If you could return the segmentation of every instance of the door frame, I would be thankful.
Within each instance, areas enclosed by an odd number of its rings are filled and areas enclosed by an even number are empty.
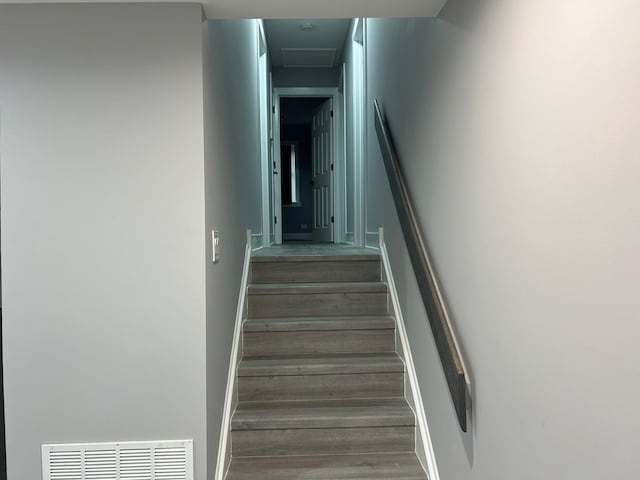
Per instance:
[[[350,38],[352,43],[353,65],[353,90],[348,93],[352,103],[353,123],[352,127],[354,146],[354,183],[353,187],[354,203],[354,224],[353,241],[356,246],[364,247],[366,243],[366,220],[367,216],[366,187],[366,183],[367,133],[368,103],[367,96],[367,71],[366,18],[356,18],[353,22]]]
[[[263,22],[260,18],[256,23],[257,27],[258,79],[258,102],[260,142],[261,187],[261,196],[263,208],[262,235],[253,235],[252,240],[252,247],[256,248],[271,245],[271,198],[269,178],[271,159],[270,137],[271,131],[269,121],[272,117],[268,114],[271,109],[270,100],[270,79],[268,51]]]
[[[332,190],[334,213],[333,243],[345,243],[346,227],[346,187],[345,144],[344,99],[339,87],[279,87],[273,89],[273,129],[272,156],[277,172],[280,172],[280,98],[311,97],[332,98],[334,111],[333,134],[334,139],[332,152],[334,167],[334,172],[332,182]],[[276,222],[271,218],[271,224],[275,232],[275,244],[282,244],[282,206],[280,196],[274,194],[274,216],[280,220]]]

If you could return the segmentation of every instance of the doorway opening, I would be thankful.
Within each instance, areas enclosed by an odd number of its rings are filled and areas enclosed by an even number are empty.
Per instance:
[[[274,157],[272,177],[275,245],[287,241],[303,241],[321,243],[342,243],[343,232],[337,227],[343,219],[343,199],[337,193],[343,191],[344,177],[341,173],[343,140],[340,130],[341,123],[340,94],[337,88],[294,88],[274,88]]]
[[[332,97],[281,97],[280,102],[280,170],[276,181],[281,191],[282,221],[282,240],[286,242],[298,241],[333,242],[333,205],[332,186],[333,144],[331,123]]]

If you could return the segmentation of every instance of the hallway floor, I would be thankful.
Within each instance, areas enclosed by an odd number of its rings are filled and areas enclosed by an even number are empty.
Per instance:
[[[257,250],[252,253],[252,257],[296,256],[350,256],[373,255],[379,255],[379,249],[357,247],[347,244],[302,242],[286,242],[280,245],[275,245]]]

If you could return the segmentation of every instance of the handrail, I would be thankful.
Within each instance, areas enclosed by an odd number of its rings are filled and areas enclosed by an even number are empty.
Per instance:
[[[425,242],[420,231],[407,186],[402,173],[396,151],[387,125],[380,108],[378,101],[374,99],[375,125],[390,185],[400,222],[423,302],[425,307],[461,429],[467,432],[467,412],[470,411],[471,399],[470,395],[471,389],[470,381],[450,319]]]

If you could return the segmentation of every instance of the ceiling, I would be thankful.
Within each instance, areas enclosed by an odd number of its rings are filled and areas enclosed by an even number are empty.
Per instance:
[[[264,20],[265,34],[272,64],[274,68],[318,67],[331,68],[337,66],[341,61],[343,48],[351,23],[351,19],[279,19],[279,20]]]
[[[343,18],[366,17],[433,17],[437,15],[447,0],[295,0],[200,0],[207,18],[211,19],[220,18]],[[137,0],[130,2],[119,0],[66,0],[65,3],[157,3],[157,0]],[[60,0],[0,0],[0,3],[24,4],[51,3],[60,3]],[[194,3],[194,0],[169,0],[169,3]]]
[[[436,17],[447,0],[302,0],[203,0],[204,8],[208,18],[344,18],[369,17]]]

